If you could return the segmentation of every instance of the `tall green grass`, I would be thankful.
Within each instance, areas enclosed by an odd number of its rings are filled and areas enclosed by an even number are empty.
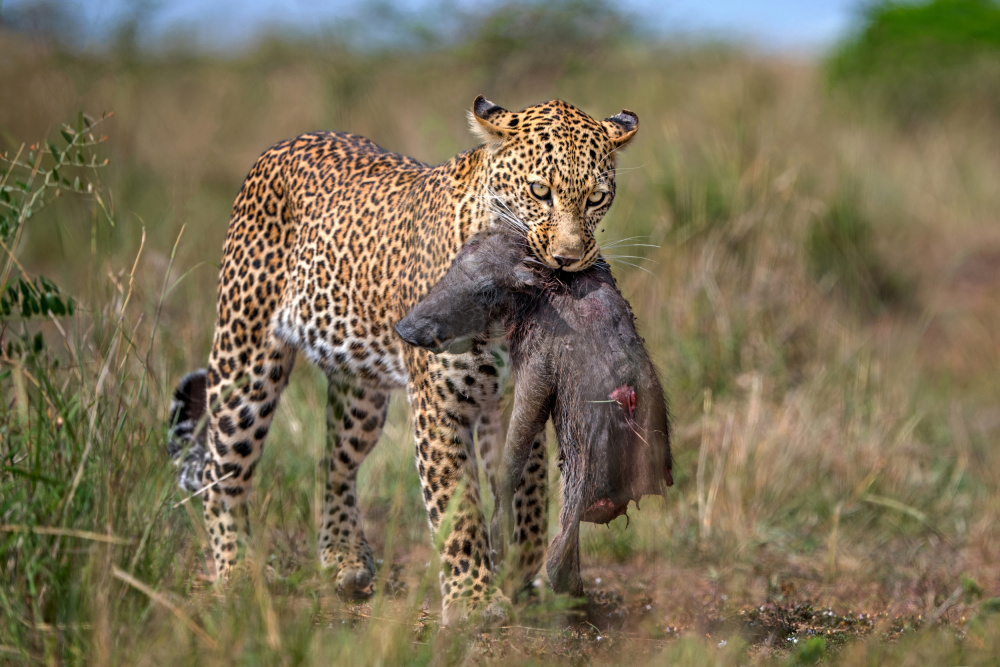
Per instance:
[[[103,266],[96,242],[99,227],[119,224],[109,210],[109,194],[99,186],[99,127],[81,115],[77,123],[60,130],[63,138],[22,147],[6,154],[2,171],[8,227],[5,237],[4,279],[10,284],[12,266],[21,290],[20,308],[6,309],[3,321],[4,348],[0,382],[5,397],[0,409],[2,471],[0,475],[0,549],[5,585],[0,604],[6,637],[4,652],[25,658],[45,656],[49,659],[107,657],[112,619],[140,616],[147,602],[112,590],[112,579],[162,580],[173,561],[169,543],[176,538],[177,522],[168,522],[165,510],[173,490],[168,470],[148,465],[150,441],[161,443],[158,404],[162,401],[148,367],[155,327],[139,329],[132,288],[142,248],[130,270],[120,270],[106,283],[65,283],[75,296],[77,307],[55,287],[43,293],[24,286],[52,283],[32,275],[19,258],[19,242],[31,234],[46,202],[61,195],[75,200],[74,205],[90,210],[90,234],[96,244],[74,258],[82,266]]]

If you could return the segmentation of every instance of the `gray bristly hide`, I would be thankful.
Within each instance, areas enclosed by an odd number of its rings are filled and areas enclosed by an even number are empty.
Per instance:
[[[200,369],[184,375],[173,394],[168,421],[168,435],[167,450],[178,469],[178,484],[181,489],[192,493],[197,491],[203,486],[202,479],[203,470],[210,456],[206,448],[206,436],[207,381],[205,369]]]
[[[672,485],[668,407],[654,366],[634,326],[634,316],[603,261],[583,273],[557,272],[532,262],[522,240],[505,232],[474,237],[461,252],[446,275],[397,326],[397,331],[408,343],[441,350],[466,336],[482,335],[490,323],[498,321],[506,324],[514,384],[514,406],[506,440],[504,485],[496,525],[509,535],[512,498],[533,440],[551,416],[558,439],[563,488],[558,531],[546,554],[547,573],[555,591],[582,595],[579,556],[579,521],[606,523],[625,513],[629,502],[650,494],[662,494],[664,485]]]

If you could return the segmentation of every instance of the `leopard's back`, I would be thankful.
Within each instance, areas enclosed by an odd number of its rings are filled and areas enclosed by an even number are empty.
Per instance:
[[[329,373],[341,373],[385,387],[404,386],[407,376],[398,341],[392,334],[400,269],[408,265],[410,224],[408,214],[418,193],[434,178],[434,169],[411,158],[387,151],[361,136],[337,133],[314,133],[277,144],[260,157],[246,179],[234,205],[220,273],[218,345],[238,356],[246,345],[253,350],[269,332],[305,354],[308,359]]]

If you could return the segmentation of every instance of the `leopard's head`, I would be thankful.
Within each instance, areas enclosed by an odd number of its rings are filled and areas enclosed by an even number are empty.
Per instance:
[[[485,142],[490,158],[486,197],[497,223],[514,228],[524,234],[535,256],[551,268],[575,272],[588,268],[597,260],[600,250],[594,236],[595,229],[611,205],[615,194],[615,155],[628,144],[638,130],[638,116],[627,110],[599,122],[564,101],[549,101],[518,112],[510,112],[479,96],[475,101],[470,116],[470,126]]]

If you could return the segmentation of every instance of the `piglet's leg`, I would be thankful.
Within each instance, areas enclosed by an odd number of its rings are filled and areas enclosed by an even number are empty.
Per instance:
[[[548,396],[537,391],[526,391],[516,386],[513,411],[508,431],[504,455],[504,470],[499,501],[492,525],[493,533],[507,539],[493,540],[497,544],[510,543],[512,554],[506,561],[511,575],[507,578],[519,589],[530,583],[541,564],[547,533],[547,459],[544,428],[548,415]]]
[[[508,564],[517,574],[519,584],[530,582],[540,566],[543,559],[547,534],[547,455],[544,431],[537,432],[530,446],[521,479],[513,490],[512,513],[503,520],[513,523],[501,530],[502,489],[505,472],[503,465],[504,440],[501,415],[498,408],[495,412],[488,412],[484,406],[477,429],[477,438],[480,458],[486,471],[486,475],[494,502],[493,518],[491,522],[491,542],[497,562],[502,562],[506,547],[506,538],[510,538],[515,547],[516,561]]]
[[[572,454],[580,449],[565,430],[557,427],[561,452],[568,455],[561,466],[561,494],[562,502],[559,517],[559,528],[548,549],[546,556],[546,570],[550,583],[555,591],[579,597],[584,593],[580,571],[579,542],[579,525],[584,512],[584,499],[587,494],[584,479],[584,463]]]
[[[580,572],[579,541],[579,508],[570,508],[564,507],[560,515],[560,529],[549,547],[546,562],[546,570],[550,583],[554,591],[579,597],[583,595],[583,587]]]

